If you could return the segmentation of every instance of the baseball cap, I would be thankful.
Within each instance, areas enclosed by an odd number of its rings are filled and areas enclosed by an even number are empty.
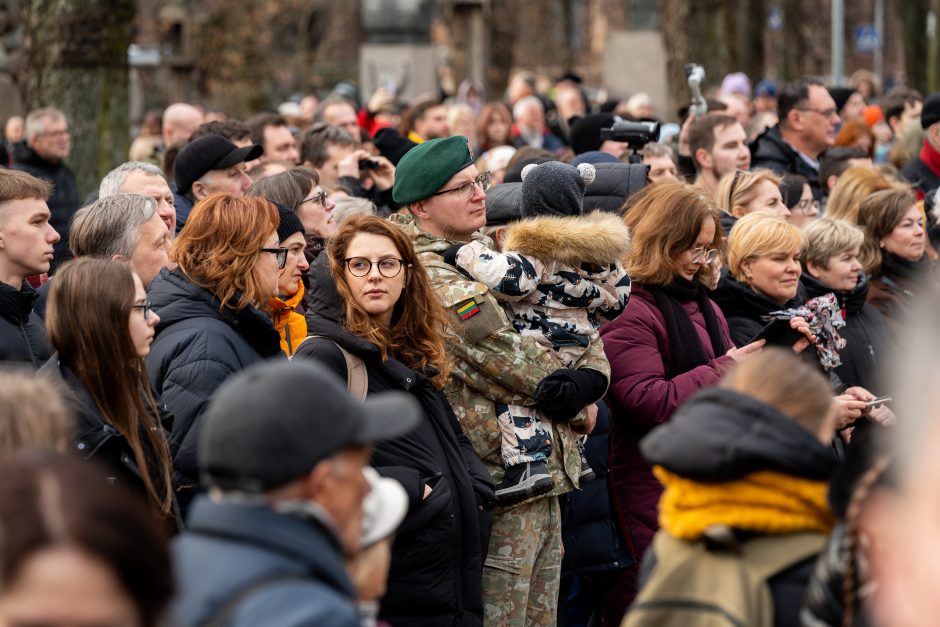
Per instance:
[[[178,190],[181,194],[188,192],[194,182],[210,171],[225,169],[245,161],[250,161],[258,158],[263,154],[264,150],[262,146],[255,144],[239,148],[233,143],[221,135],[213,134],[208,134],[191,141],[181,149],[174,163],[174,174]]]
[[[311,360],[279,361],[255,364],[229,378],[219,389],[202,418],[198,460],[202,480],[205,485],[225,490],[259,494],[284,485],[307,474],[320,462],[349,447],[365,446],[405,434],[417,426],[421,413],[418,402],[405,392],[391,392],[372,396],[363,402],[351,397],[342,381],[323,365]]]

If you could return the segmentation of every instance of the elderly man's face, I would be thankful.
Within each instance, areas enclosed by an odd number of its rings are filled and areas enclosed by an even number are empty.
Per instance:
[[[157,205],[157,213],[168,229],[170,238],[175,237],[176,221],[176,215],[174,203],[174,197],[165,179],[161,175],[149,174],[140,170],[136,170],[127,175],[121,188],[121,192],[139,194],[153,198]]]

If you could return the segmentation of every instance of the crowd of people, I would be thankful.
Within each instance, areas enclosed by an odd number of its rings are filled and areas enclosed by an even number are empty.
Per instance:
[[[8,121],[0,157],[0,574],[0,624],[110,626],[608,626],[627,625],[896,626],[934,623],[940,565],[929,549],[939,540],[932,475],[940,435],[937,406],[940,215],[940,98],[897,85],[882,95],[876,77],[863,71],[845,88],[809,76],[783,85],[730,73],[707,99],[708,113],[678,112],[678,123],[663,122],[648,95],[604,103],[573,73],[552,81],[520,71],[501,99],[486,100],[479,85],[466,84],[452,97],[403,102],[383,87],[363,102],[349,85],[239,121],[186,102],[147,116],[129,154],[83,199],[68,163],[71,137],[66,115],[51,106]],[[621,142],[610,129],[629,122],[656,122],[651,141]]]

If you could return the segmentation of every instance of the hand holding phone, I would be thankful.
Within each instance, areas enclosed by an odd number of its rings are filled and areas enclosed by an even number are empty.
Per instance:
[[[865,403],[865,407],[869,408],[881,405],[887,403],[892,402],[893,398],[890,396],[884,396],[882,397],[876,398],[872,400]]]

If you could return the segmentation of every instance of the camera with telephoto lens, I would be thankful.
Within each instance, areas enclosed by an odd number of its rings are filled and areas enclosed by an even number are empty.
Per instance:
[[[649,142],[658,140],[660,132],[660,123],[651,121],[647,122],[638,122],[621,120],[615,122],[612,127],[601,129],[601,139],[622,142],[626,142],[635,151],[640,149]]]

